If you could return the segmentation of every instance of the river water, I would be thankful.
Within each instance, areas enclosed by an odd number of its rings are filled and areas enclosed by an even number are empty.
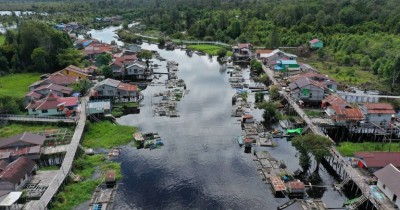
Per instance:
[[[150,86],[143,90],[145,98],[141,105],[141,114],[123,116],[117,120],[119,124],[135,126],[142,132],[158,132],[163,140],[165,146],[154,150],[142,149],[138,150],[130,145],[125,145],[118,160],[122,165],[123,180],[118,189],[115,204],[115,209],[273,209],[289,200],[285,198],[275,198],[268,185],[264,184],[259,175],[251,154],[245,154],[243,148],[239,147],[235,139],[242,131],[236,118],[231,118],[231,97],[235,92],[230,86],[228,80],[228,74],[220,70],[220,66],[216,59],[194,54],[190,58],[182,50],[168,51],[158,49],[156,45],[151,45],[144,43],[141,48],[152,50],[157,50],[163,58],[179,62],[178,78],[185,80],[189,93],[178,104],[180,118],[173,118],[153,116],[152,109],[152,96],[165,88],[161,86]],[[291,142],[284,139],[276,139],[277,148],[256,148],[267,150],[278,159],[284,161],[291,170],[296,171],[299,167],[295,149],[291,146]],[[323,180],[322,184],[330,187],[326,191],[318,195],[330,207],[341,207],[345,199],[329,186],[335,181],[321,166],[320,174]],[[164,62],[155,61],[162,66],[156,72],[166,71]],[[260,118],[262,113],[259,109],[254,111],[255,118]],[[91,31],[92,37],[101,40],[95,31]],[[294,205],[286,209],[299,209]],[[160,77],[161,82],[166,77]]]

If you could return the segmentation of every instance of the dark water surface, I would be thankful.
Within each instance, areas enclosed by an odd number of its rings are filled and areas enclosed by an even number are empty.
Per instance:
[[[231,98],[234,93],[228,82],[228,75],[220,70],[220,66],[215,59],[211,59],[207,56],[194,55],[190,58],[181,50],[169,51],[159,50],[161,56],[169,60],[176,60],[179,64],[178,78],[185,80],[189,93],[178,104],[180,118],[173,118],[153,116],[151,105],[154,101],[152,96],[160,90],[166,89],[162,86],[149,86],[143,93],[146,99],[142,102],[141,113],[137,115],[127,115],[117,120],[120,124],[136,126],[143,132],[158,132],[166,145],[159,149],[151,150],[143,149],[139,150],[128,145],[123,148],[120,159],[124,177],[116,195],[115,209],[275,209],[280,205],[286,202],[288,198],[275,198],[272,194],[269,186],[263,183],[257,171],[252,154],[245,154],[234,139],[242,132],[237,118],[231,118]],[[284,160],[290,169],[295,170],[299,168],[295,150],[287,140],[277,140],[278,148],[267,148],[276,158]],[[328,203],[328,207],[340,207],[344,199],[336,192],[329,189],[324,195],[323,200]],[[322,170],[323,179],[328,183],[335,182]],[[156,45],[142,44],[145,49],[158,50]],[[156,62],[163,65],[156,72],[166,71],[164,62]],[[298,209],[294,206],[286,209]],[[260,115],[261,111],[255,114]]]

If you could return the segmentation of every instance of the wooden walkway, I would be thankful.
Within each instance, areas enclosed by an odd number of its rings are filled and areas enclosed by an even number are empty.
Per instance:
[[[332,147],[330,151],[332,156],[338,164],[341,164],[343,169],[348,176],[350,176],[353,181],[359,188],[366,197],[380,210],[382,206],[385,209],[395,209],[386,201],[387,199],[382,200],[374,199],[370,194],[370,187],[366,182],[367,178],[349,165],[347,162],[336,149],[335,147]],[[313,133],[325,136],[329,138],[333,143],[334,141],[330,137],[324,134],[320,128],[316,126],[303,110],[299,106],[289,95],[288,93],[283,91],[279,91],[280,95],[284,97],[293,108],[297,112],[299,116],[303,118]],[[274,84],[279,86],[278,81],[274,77],[274,73],[271,69],[264,66],[263,64],[263,69],[267,75]]]
[[[85,127],[86,117],[86,108],[81,109],[80,117],[71,141],[67,149],[67,151],[60,169],[57,171],[57,175],[51,182],[46,190],[40,199],[41,200],[37,200],[31,201],[25,205],[24,209],[29,210],[45,210],[52,199],[57,193],[60,187],[63,183],[72,169],[72,165]],[[81,101],[81,107],[86,107],[87,102],[89,97],[84,97]]]
[[[43,116],[44,117],[25,115],[17,115],[1,114],[0,116],[0,120],[18,121],[29,122],[41,122],[56,123],[61,121],[65,123],[75,123],[78,121],[78,117],[66,117],[48,116],[49,117]]]

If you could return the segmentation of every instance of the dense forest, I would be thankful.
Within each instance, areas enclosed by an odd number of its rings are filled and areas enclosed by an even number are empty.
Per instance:
[[[271,48],[282,47],[295,47],[305,44],[312,38],[317,38],[324,41],[326,48],[318,54],[320,60],[334,62],[339,65],[346,66],[358,66],[394,84],[399,81],[400,62],[397,58],[400,51],[400,21],[400,1],[396,0],[200,0],[97,0],[79,1],[75,0],[30,2],[20,0],[6,1],[0,0],[0,10],[14,10],[46,12],[47,15],[30,16],[25,19],[37,19],[55,23],[62,22],[78,21],[90,27],[94,17],[101,17],[113,15],[121,15],[125,21],[140,20],[149,30],[158,31],[171,38],[221,41],[232,44],[239,42],[252,42],[255,46]],[[0,21],[10,24],[14,21],[13,17],[1,17]]]

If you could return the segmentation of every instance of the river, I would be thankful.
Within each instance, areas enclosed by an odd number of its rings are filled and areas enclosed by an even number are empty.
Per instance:
[[[124,146],[121,155],[118,160],[122,165],[123,179],[118,190],[115,203],[115,209],[273,209],[289,200],[285,198],[275,198],[270,189],[261,179],[251,154],[246,154],[238,145],[235,139],[242,131],[236,118],[231,118],[231,98],[235,91],[230,87],[227,74],[220,70],[220,66],[216,59],[194,54],[190,58],[182,50],[168,51],[158,49],[156,45],[151,45],[144,43],[141,48],[158,51],[162,57],[179,62],[178,77],[184,79],[190,92],[178,104],[180,118],[172,118],[153,116],[151,107],[153,94],[165,88],[161,86],[150,86],[143,91],[145,98],[141,105],[141,114],[123,116],[116,121],[121,124],[136,126],[142,132],[158,132],[166,145],[158,149],[152,150],[142,149],[138,150],[130,145]],[[267,150],[278,159],[284,161],[291,170],[296,171],[299,167],[295,149],[291,146],[291,142],[284,139],[277,139],[277,148],[256,148]],[[321,166],[320,174],[323,180],[322,184],[330,187],[326,191],[318,195],[330,207],[341,207],[345,199],[329,185],[336,182]],[[112,38],[100,39],[95,30],[91,31],[92,37],[106,42]],[[155,62],[161,65],[157,71],[166,71],[164,62]],[[255,118],[260,118],[262,113],[259,109],[254,111]],[[295,205],[286,209],[297,209]],[[160,77],[161,82],[166,77]]]

